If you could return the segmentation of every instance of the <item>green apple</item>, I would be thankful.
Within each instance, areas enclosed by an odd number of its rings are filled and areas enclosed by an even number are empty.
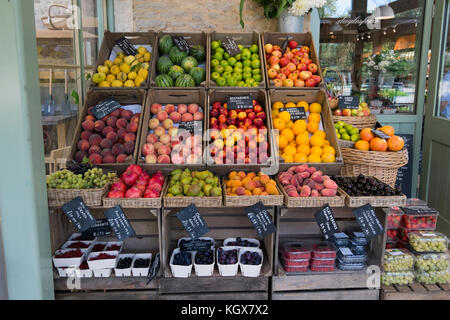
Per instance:
[[[213,41],[212,40],[211,45],[212,50],[215,50],[220,47],[220,43],[217,41]]]
[[[241,81],[243,78],[243,77],[242,73],[240,73],[236,72],[232,74],[232,78],[233,77],[237,79],[237,81]]]
[[[218,81],[216,80],[220,77],[220,73],[216,72],[213,72],[211,75],[211,79],[214,81]]]
[[[251,51],[249,52],[256,53],[260,50],[259,49],[258,45],[254,44],[252,45],[251,45],[249,49]]]
[[[245,84],[245,82],[243,81],[239,81],[238,84],[239,87],[243,87]]]
[[[344,135],[343,133],[341,137],[343,140],[350,141],[350,137],[347,133],[344,133]]]
[[[244,46],[240,45],[238,45],[238,48],[242,51],[244,48]]]
[[[252,60],[252,61],[251,65],[253,69],[256,69],[261,67],[261,63],[260,60]]]
[[[242,60],[242,54],[238,54],[233,57],[238,61]]]
[[[253,75],[253,79],[254,79],[256,83],[260,83],[262,80],[262,76],[259,74],[255,74],[257,75]]]
[[[224,67],[224,68],[230,65],[228,63],[226,60],[222,60],[221,62],[220,60],[220,65]]]
[[[243,79],[245,80],[250,79],[252,78],[252,74],[249,72],[244,72],[243,75]]]
[[[237,60],[233,57],[231,57],[227,59],[228,62],[230,66],[235,66],[235,65],[237,62]]]
[[[245,60],[247,61],[243,61],[243,66],[246,67],[251,67],[251,60]]]
[[[225,52],[226,51],[222,48],[220,47],[216,49],[215,52],[216,53],[221,53],[223,56]]]
[[[250,84],[252,84],[256,81],[252,78],[249,78],[245,80],[245,83]]]
[[[251,85],[247,83],[246,84],[245,82],[244,87],[251,87]]]
[[[352,142],[356,142],[356,141],[360,140],[360,135],[358,134],[353,134],[355,135],[351,135],[351,140]]]
[[[235,73],[243,73],[243,69],[241,68],[235,67],[234,70]]]
[[[251,86],[254,87],[259,87],[259,82],[256,82],[256,81],[252,83]]]
[[[237,86],[237,85],[238,82],[236,78],[232,77],[228,78],[227,79],[227,85],[230,86]]]
[[[220,62],[220,61],[216,59],[212,59],[214,60],[211,60],[211,67],[213,68],[221,63]]]
[[[253,75],[260,75],[261,73],[261,69],[259,68],[255,69],[253,69],[252,72]]]
[[[213,56],[213,59],[216,59],[220,61],[223,60],[223,56],[220,52],[216,52]]]
[[[225,78],[230,78],[231,77],[231,73],[229,72],[224,72],[222,76]]]
[[[230,57],[230,55],[226,52],[223,53],[224,59],[228,60]]]
[[[233,73],[234,71],[234,69],[230,66],[226,66],[224,70],[226,72],[228,72]]]
[[[243,72],[247,72],[251,73],[253,69],[250,67],[244,66],[243,71]]]
[[[241,68],[242,70],[243,66],[243,63],[239,61],[233,66],[236,68]]]
[[[251,58],[251,53],[248,49],[244,49],[242,52],[242,58],[245,62],[245,60],[250,60]]]
[[[220,74],[222,74],[224,71],[224,67],[220,65],[216,65],[218,66],[214,67],[214,71]]]
[[[219,77],[216,82],[218,86],[226,86],[227,81],[226,78],[222,77]]]
[[[251,56],[251,60],[259,60],[259,55],[257,54],[252,54]]]

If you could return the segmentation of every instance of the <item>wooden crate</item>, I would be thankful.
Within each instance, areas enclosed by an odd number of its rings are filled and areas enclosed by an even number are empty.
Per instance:
[[[226,36],[234,40],[235,40],[236,44],[241,45],[245,47],[249,47],[254,44],[257,44],[259,48],[259,53],[261,64],[261,73],[262,79],[258,87],[252,87],[255,88],[266,89],[267,87],[265,75],[265,70],[264,61],[265,57],[264,50],[259,33],[255,32],[222,33],[218,32],[212,32],[208,43],[208,47],[207,51],[211,54],[212,51],[211,46],[211,42],[219,40],[222,41],[224,40]],[[208,88],[220,88],[210,77],[212,71],[211,68],[211,60],[208,60],[207,71],[208,77]],[[229,87],[227,88],[235,89],[239,88],[240,91],[246,91],[251,88],[245,87]]]
[[[152,67],[155,62],[155,52],[157,52],[157,38],[155,33],[151,31],[147,32],[130,32],[126,33],[120,32],[111,32],[106,29],[104,36],[99,52],[96,65],[95,72],[97,72],[98,66],[103,65],[105,60],[108,60],[112,51],[115,46],[115,41],[116,41],[123,37],[127,38],[131,44],[136,45],[151,45],[152,48],[149,72],[148,76],[145,82],[139,87],[125,88],[127,87],[115,88],[113,89],[121,91],[123,90],[138,89],[148,89],[149,87],[150,81],[152,74],[153,67]],[[99,87],[90,80],[88,84],[90,89],[97,90],[108,90],[112,88],[105,88]]]
[[[204,138],[206,140],[205,145],[205,159],[208,169],[222,177],[232,171],[259,172],[263,168],[269,168],[274,167],[274,144],[275,146],[272,133],[272,125],[270,119],[270,112],[269,101],[265,90],[254,88],[245,88],[247,89],[244,93],[242,90],[230,89],[210,89],[208,92],[208,111],[206,115],[206,134]],[[265,164],[215,164],[213,159],[208,152],[210,144],[211,145],[209,132],[210,128],[210,120],[209,111],[215,101],[225,103],[228,96],[240,96],[244,95],[250,95],[253,99],[259,101],[266,114],[266,125],[268,132],[267,136],[269,143],[269,161]],[[267,174],[271,175],[277,174],[278,170],[274,170],[275,171]]]
[[[136,133],[136,141],[134,153],[128,163],[102,164],[96,166],[118,171],[131,164],[135,164],[138,155],[139,139],[143,123],[143,115],[146,109],[146,91],[141,89],[139,90],[106,90],[88,91],[83,108],[79,118],[69,154],[67,160],[68,164],[74,160],[77,150],[77,146],[82,130],[83,132],[82,124],[87,114],[87,110],[91,107],[99,103],[105,99],[111,97],[115,98],[121,105],[139,104],[142,105],[141,114],[138,130]]]
[[[290,274],[286,273],[279,260],[279,247],[284,241],[306,239],[315,239],[320,242],[322,235],[313,215],[321,208],[289,208],[283,207],[278,209],[277,220],[277,234],[274,251],[274,275],[272,279],[272,296],[274,300],[283,299],[353,299],[360,298],[373,300],[378,298],[379,291],[375,289],[368,289],[367,284],[368,275],[365,270],[361,271],[343,271],[336,268],[334,272],[313,272],[309,270],[303,273]],[[340,229],[345,232],[358,230],[359,226],[349,208],[331,208]],[[382,255],[384,251],[385,234],[373,239],[368,247],[368,260],[367,265],[381,266]],[[383,225],[385,224],[384,215],[381,210],[377,210],[377,215]]]
[[[172,171],[181,167],[184,168],[188,168],[192,170],[206,170],[206,165],[203,158],[201,164],[185,164],[181,165],[167,164],[146,164],[142,154],[142,147],[146,144],[146,140],[149,130],[148,123],[152,116],[150,108],[153,103],[168,104],[186,104],[195,103],[202,107],[204,112],[203,131],[204,133],[206,129],[206,115],[208,112],[206,91],[202,89],[186,90],[179,90],[171,92],[167,90],[151,89],[147,95],[146,105],[148,106],[145,110],[143,116],[143,123],[139,141],[140,142],[137,154],[137,163],[147,170],[161,170],[164,174],[168,174]],[[204,151],[204,143],[201,144]]]
[[[305,101],[310,104],[316,102],[320,103],[322,106],[322,114],[321,112],[323,128],[327,135],[327,139],[336,151],[336,163],[306,163],[310,166],[315,167],[328,175],[337,175],[344,164],[341,151],[334,126],[329,106],[326,92],[322,90],[276,90],[270,89],[268,94],[269,102],[268,108],[271,110],[274,102],[279,101],[283,103]],[[284,160],[280,157],[276,146],[274,146],[275,152],[279,166],[280,171],[285,171],[290,167],[296,165],[302,165],[299,163],[284,163]],[[269,118],[272,119],[272,114]]]
[[[323,74],[320,65],[319,55],[314,43],[313,38],[311,33],[291,33],[269,32],[264,32],[261,36],[263,46],[269,43],[273,45],[277,45],[281,47],[286,39],[291,40],[297,41],[299,45],[309,46],[310,50],[309,56],[311,60],[317,65],[318,69],[317,75],[318,75],[322,78],[322,82],[320,83],[318,87],[308,88],[310,87],[296,87],[295,90],[317,90],[322,87],[326,87],[323,81]],[[270,89],[285,90],[291,90],[294,88],[282,87],[275,87],[274,82],[269,79],[267,69],[267,61],[265,53],[263,54],[264,60],[264,74],[266,78],[267,87]]]
[[[178,239],[189,236],[176,216],[182,208],[176,209],[163,209],[162,220],[162,263],[164,270],[164,278],[160,279],[160,289],[161,299],[264,299],[268,299],[269,280],[273,269],[273,244],[275,237],[274,233],[261,241],[261,247],[264,252],[264,261],[260,276],[256,278],[245,278],[240,273],[235,277],[221,277],[216,266],[212,277],[197,277],[193,271],[190,278],[173,278],[169,263],[172,252],[176,248]],[[199,208],[200,213],[211,231],[205,236],[214,238],[217,248],[222,246],[225,239],[234,237],[257,238],[257,234],[246,214],[244,208]],[[274,217],[275,207],[268,207],[268,212]]]
[[[156,88],[162,90],[193,90],[201,88],[206,88],[209,80],[208,66],[210,62],[210,50],[208,50],[209,34],[205,32],[159,32],[157,36],[156,45],[154,53],[153,58],[154,63],[152,65],[151,80],[150,84],[151,88]],[[158,76],[157,67],[156,69],[158,59],[160,58],[160,54],[158,46],[158,39],[164,35],[179,36],[183,36],[186,40],[189,45],[201,45],[205,48],[206,54],[206,66],[205,64],[206,80],[201,83],[199,87],[192,88],[164,87],[157,87],[155,81],[156,76]]]
[[[380,298],[382,300],[450,300],[450,284],[442,284],[424,285],[417,283],[413,283],[413,284],[401,286],[397,285],[382,286]]]
[[[162,266],[157,277],[147,286],[145,277],[115,277],[114,273],[108,278],[80,278],[81,289],[72,291],[67,288],[67,278],[60,278],[55,268],[54,271],[54,287],[56,299],[158,299],[159,278],[162,276]],[[144,253],[151,252],[154,258],[156,253],[161,252],[161,209],[123,209],[126,215],[136,233],[136,237],[131,238],[124,240],[122,253]],[[53,253],[60,248],[67,240],[71,234],[77,232],[74,226],[68,219],[61,209],[50,210],[51,248]],[[103,212],[108,209],[100,208],[89,208],[94,218],[99,219],[105,218]],[[97,241],[117,241],[114,235],[106,237],[100,237]]]

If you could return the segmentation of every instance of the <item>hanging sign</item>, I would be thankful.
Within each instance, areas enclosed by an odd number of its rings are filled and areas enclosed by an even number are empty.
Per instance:
[[[359,109],[359,102],[360,98],[357,96],[339,96],[339,105],[338,103],[339,109]]]
[[[125,215],[121,207],[119,205],[106,211],[105,214],[106,218],[107,218],[112,230],[115,234],[118,240],[122,241],[128,238],[135,236],[135,232]]]
[[[373,208],[369,203],[359,208],[357,208],[352,211],[363,232],[368,239],[372,238],[381,234],[383,234],[384,230],[380,222],[376,216],[375,212]]]
[[[339,231],[339,228],[335,219],[332,211],[328,204],[324,206],[324,207],[314,214],[317,223],[318,223],[320,229],[324,235],[325,239],[327,240],[334,234]]]
[[[135,56],[138,52],[136,49],[127,38],[123,37],[115,41],[115,44],[123,51],[125,55],[130,56]]]
[[[64,212],[69,219],[80,232],[83,232],[94,226],[96,223],[96,219],[92,215],[84,202],[81,197],[77,197],[62,207]]]
[[[233,39],[227,36],[226,36],[224,40],[223,39],[222,44],[227,53],[231,56],[229,57],[233,57],[241,53],[241,50]]]
[[[104,100],[98,104],[92,109],[92,112],[97,120],[102,119],[109,114],[118,109],[121,107],[121,104],[111,97]]]
[[[193,204],[180,211],[177,215],[178,218],[181,222],[186,231],[188,232],[190,237],[194,239],[201,237],[210,231],[206,223],[200,214],[196,206]]]
[[[258,234],[261,239],[262,239],[276,231],[276,229],[272,219],[262,202],[258,202],[258,203],[245,209],[248,217],[252,223]]]

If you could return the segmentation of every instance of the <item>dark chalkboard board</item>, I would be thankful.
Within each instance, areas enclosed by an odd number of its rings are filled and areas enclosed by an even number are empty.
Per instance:
[[[160,268],[160,253],[156,253],[155,258],[149,269],[148,275],[146,284],[148,285],[157,275]]]
[[[359,109],[359,100],[360,100],[358,96],[339,96],[339,101],[338,108],[341,109]]]
[[[258,234],[261,239],[262,239],[276,231],[276,229],[272,219],[262,202],[256,204],[245,209],[248,217],[252,223]]]
[[[92,215],[84,202],[81,197],[77,197],[68,203],[63,206],[63,210],[66,215],[69,219],[80,232],[83,232],[94,226],[96,224],[96,220]]]
[[[213,245],[212,241],[208,241],[203,239],[192,239],[189,241],[181,241],[179,246],[181,251],[205,251],[210,250]]]
[[[121,107],[121,104],[111,97],[104,100],[98,104],[92,109],[92,113],[93,113],[96,119],[101,119]]]
[[[135,232],[125,215],[125,214],[120,206],[115,207],[110,209],[105,212],[105,215],[110,225],[112,230],[115,234],[118,240],[121,241],[131,237],[135,236]]]
[[[335,219],[332,211],[329,205],[325,205],[322,209],[315,213],[315,217],[316,221],[318,224],[320,229],[324,235],[325,239],[327,240],[334,234],[339,231],[339,228]]]
[[[182,51],[189,52],[190,48],[190,46],[187,42],[185,38],[182,36],[174,36],[173,39],[175,44],[181,52]]]
[[[391,137],[389,135],[380,130],[372,130],[372,132],[376,137],[387,140]]]
[[[377,217],[373,208],[369,203],[359,208],[357,208],[352,211],[364,234],[368,239],[372,238],[381,234],[383,234],[384,230],[380,222]]]
[[[180,122],[179,125],[179,130],[183,129],[190,132],[191,134],[195,134],[196,133],[201,135],[203,122],[201,121],[188,121],[186,122]]]
[[[252,109],[253,107],[253,100],[251,96],[230,96],[228,97],[227,98],[227,109],[229,110],[248,109]]]
[[[177,213],[177,217],[181,222],[183,226],[188,233],[191,238],[196,239],[204,235],[210,231],[206,223],[200,214],[196,206],[192,204],[181,211]]]
[[[412,161],[414,153],[413,147],[414,143],[413,134],[396,134],[405,140],[405,147],[408,151],[408,155],[410,160],[406,165],[402,167],[398,170],[397,177],[396,186],[400,188],[405,195],[409,198],[411,197],[413,173],[412,169]]]
[[[227,53],[231,56],[229,57],[233,57],[241,53],[241,51],[240,49],[234,40],[235,39],[229,38],[231,37],[226,36],[222,42],[222,44]]]
[[[127,38],[123,37],[115,41],[115,44],[120,47],[120,48],[124,53],[124,54],[128,56],[132,55],[133,56],[137,54],[138,52],[135,48],[130,42]]]
[[[83,237],[86,238],[96,237],[107,236],[111,235],[111,228],[107,219],[98,219],[100,220],[96,220],[96,224],[95,225],[84,232],[82,234]]]
[[[304,107],[295,107],[293,108],[280,108],[279,111],[280,113],[284,111],[286,111],[291,115],[291,119],[294,123],[297,120],[307,119],[306,113]]]

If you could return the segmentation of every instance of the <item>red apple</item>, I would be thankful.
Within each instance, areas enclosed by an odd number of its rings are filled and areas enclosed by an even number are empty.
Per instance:
[[[225,115],[221,114],[218,118],[218,122],[221,124],[223,124],[227,122],[227,117]]]
[[[281,68],[283,69],[281,70],[283,74],[287,77],[288,77],[291,72],[291,70],[286,67],[285,68]]]
[[[296,51],[294,54],[295,57],[299,60],[300,60],[304,57],[304,53],[300,51]]]
[[[214,109],[214,107],[210,112],[210,116],[214,118],[217,118],[219,116],[219,112],[218,109]]]
[[[276,77],[277,73],[278,72],[274,69],[272,68],[268,70],[268,75],[270,79],[272,79]]]
[[[241,121],[245,120],[247,117],[247,113],[243,111],[242,111],[238,113],[238,119]]]
[[[293,80],[289,79],[287,79],[283,81],[283,86],[286,87],[293,87],[294,85],[294,84]]]
[[[321,77],[317,75],[313,75],[312,77],[316,82],[317,84],[321,83],[322,79]]]
[[[253,121],[250,119],[248,118],[244,120],[244,126],[248,128],[248,127],[252,125]]]
[[[257,118],[264,120],[266,119],[266,113],[262,111],[256,114]]]
[[[284,57],[280,59],[279,63],[281,67],[285,67],[290,61],[291,60],[286,57]]]
[[[272,64],[270,67],[270,69],[273,69],[278,72],[280,69],[281,68],[279,64],[278,63],[276,64]]]
[[[283,83],[281,79],[276,78],[275,80],[274,78],[274,83],[275,87],[282,87],[283,85]]]
[[[288,63],[286,67],[290,72],[292,72],[296,70],[297,69],[296,65],[292,63]]]
[[[310,78],[306,80],[305,83],[306,87],[316,87],[317,85],[316,81],[312,78]]]
[[[254,106],[253,110],[257,115],[258,113],[263,111],[262,107],[258,104]]]
[[[310,51],[309,47],[305,46],[304,46],[300,48],[301,51],[305,53],[309,53]]]
[[[279,73],[276,78],[277,79],[281,80],[282,81],[283,81],[287,78],[285,74],[281,73]]]
[[[282,54],[280,50],[276,50],[274,46],[274,50],[272,52],[272,56],[277,56],[275,57],[281,58],[282,56]]]
[[[273,50],[277,50],[281,52],[281,47],[277,45],[274,45],[273,48]]]
[[[312,75],[311,72],[307,71],[302,71],[300,74],[300,79],[305,81],[309,79],[309,77],[310,79]]]
[[[342,116],[342,110],[338,109],[334,111],[334,115],[337,116]]]
[[[308,69],[307,65],[303,63],[301,63],[297,65],[297,69],[300,71],[307,71]]]
[[[271,56],[268,61],[268,63],[271,64],[269,65],[278,64],[280,60],[279,58],[275,56]]]
[[[292,64],[293,63],[296,67],[300,62],[300,60],[296,59],[298,58],[294,58],[290,60]]]
[[[288,76],[288,80],[289,79],[293,81],[297,80],[298,77],[296,73],[292,73]],[[297,69],[296,71],[298,71]]]
[[[210,125],[213,126],[218,125],[218,119],[216,118],[211,118],[210,121]]]
[[[342,111],[342,115],[345,116],[351,116],[351,114],[352,114],[350,109],[345,109]]]
[[[213,105],[213,109],[215,109],[219,110],[221,107],[222,106],[220,102],[215,102]]]
[[[265,52],[268,54],[271,54],[273,50],[273,45],[268,43],[269,44],[266,44],[264,48],[265,48]]]
[[[296,49],[298,45],[298,43],[296,41],[292,40],[290,42],[289,40],[288,47],[291,49]]]
[[[296,79],[295,81],[294,79],[294,86],[297,87],[305,87],[305,83],[304,81],[300,79]]]
[[[253,123],[255,126],[259,128],[260,127],[263,125],[264,125],[264,121],[262,119],[258,118],[254,120]]]
[[[256,113],[252,111],[253,112],[251,112],[247,114],[247,119],[248,117],[251,121],[252,120],[256,119]]]
[[[312,63],[308,65],[308,70],[314,74],[317,73],[318,69],[317,65],[313,63]]]

